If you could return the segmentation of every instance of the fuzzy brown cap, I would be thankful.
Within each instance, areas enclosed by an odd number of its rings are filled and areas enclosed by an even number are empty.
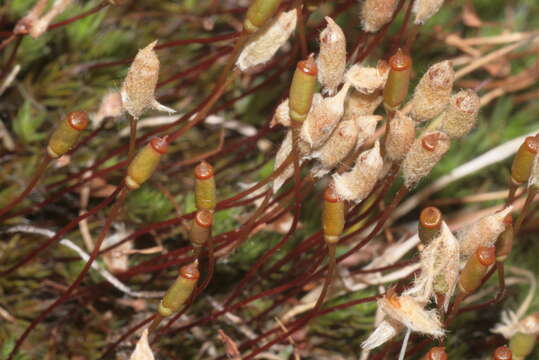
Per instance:
[[[414,188],[421,179],[430,173],[432,169],[449,149],[451,144],[449,136],[442,132],[438,131],[434,131],[422,135],[417,139],[415,140],[405,158],[402,165],[403,174],[405,185],[408,189]]]
[[[443,115],[442,126],[443,131],[453,138],[460,138],[468,134],[475,125],[477,120],[478,114],[480,107],[480,100],[478,95],[472,90],[469,89],[460,91],[451,97],[448,108]]]
[[[391,121],[389,132],[385,141],[385,148],[387,157],[393,161],[402,161],[410,149],[415,139],[415,122],[409,117],[397,111],[394,118]]]
[[[415,15],[415,24],[422,24],[436,13],[437,13],[443,4],[444,0],[416,0],[412,9],[412,11]]]
[[[318,71],[318,79],[323,88],[323,92],[332,95],[336,93],[338,86],[342,83],[345,71],[347,54],[346,49],[346,38],[341,28],[329,17],[325,17],[327,24],[326,28],[320,33],[320,51],[317,59]]]
[[[379,143],[377,141],[373,148],[360,154],[353,168],[348,172],[341,174],[337,174],[333,175],[335,189],[340,198],[351,201],[360,202],[366,198],[373,189],[382,172],[383,166],[383,160],[380,153]]]
[[[449,102],[455,77],[455,74],[449,61],[444,61],[431,66],[424,75],[416,87],[414,95],[411,102],[411,115],[413,119],[420,122],[432,119],[441,113],[446,107]]]
[[[365,0],[361,8],[361,15],[360,13],[362,28],[367,32],[376,32],[391,20],[399,2],[398,0]]]

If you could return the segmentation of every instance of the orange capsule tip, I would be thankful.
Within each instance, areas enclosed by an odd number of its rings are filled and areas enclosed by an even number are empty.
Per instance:
[[[67,116],[67,122],[70,127],[77,131],[82,131],[86,129],[88,125],[89,121],[87,113],[83,111],[76,111],[69,113]]]
[[[198,225],[202,227],[207,228],[211,227],[213,219],[213,215],[211,211],[207,210],[201,210],[196,213],[195,220],[197,224]]]
[[[306,74],[312,76],[316,76],[318,71],[317,66],[312,56],[308,56],[310,57],[305,60],[299,61],[297,65],[297,69]]]
[[[200,276],[200,275],[197,262],[193,262],[191,263],[186,265],[180,268],[180,276],[185,279],[192,280],[197,280]]]
[[[390,57],[389,61],[389,65],[393,71],[402,71],[409,70],[412,64],[412,61],[409,55],[407,55],[400,47],[393,56]]]
[[[162,155],[167,153],[168,149],[168,143],[165,138],[155,137],[150,141],[150,147],[157,152]]]
[[[490,247],[486,247],[480,246],[476,251],[476,255],[479,262],[484,266],[488,266],[492,265],[495,261],[496,259],[495,248],[494,246]]]
[[[325,191],[324,194],[324,200],[328,202],[335,203],[341,201],[342,201],[337,194],[333,186],[328,186]]]
[[[505,346],[499,346],[494,352],[493,360],[512,360],[512,352],[509,347]]]
[[[524,144],[525,147],[527,151],[533,154],[537,154],[539,149],[539,134],[535,136],[529,136],[525,139]]]
[[[438,208],[430,206],[423,209],[420,214],[420,223],[423,228],[430,229],[436,229],[440,227],[442,222],[442,213]]]
[[[213,168],[210,164],[203,160],[200,164],[195,167],[195,177],[200,180],[206,180],[211,178],[214,176],[214,172]]]

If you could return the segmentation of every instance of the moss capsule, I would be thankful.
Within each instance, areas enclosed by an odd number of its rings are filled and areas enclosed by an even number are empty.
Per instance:
[[[435,207],[427,207],[421,211],[419,219],[418,234],[421,241],[424,245],[428,245],[431,241],[439,235],[443,219],[441,211]]]
[[[175,281],[165,294],[158,307],[158,313],[163,317],[167,317],[179,311],[192,294],[200,275],[197,261],[181,267],[179,275]]]
[[[514,158],[512,165],[511,174],[514,180],[518,183],[522,183],[527,181],[530,176],[531,171],[534,160],[539,148],[539,135],[527,137],[524,142],[520,147],[517,153]]]
[[[389,59],[390,70],[386,84],[383,92],[384,104],[387,108],[393,110],[399,107],[406,98],[407,97],[410,77],[412,66],[412,59],[399,48],[395,54]]]
[[[526,334],[521,332],[517,332],[516,334],[511,337],[509,347],[512,352],[512,355],[515,360],[523,360],[532,352],[536,342],[537,334]]]
[[[212,166],[208,162],[202,161],[195,169],[195,198],[197,210],[213,210],[216,205],[216,188],[215,184],[214,171]]]
[[[85,130],[88,124],[88,117],[85,111],[76,111],[68,114],[62,122],[58,126],[53,133],[50,139],[47,149],[50,156],[54,158],[57,158],[63,155],[73,147],[78,140],[83,130]]]
[[[211,211],[207,210],[199,210],[196,214],[195,219],[193,220],[189,236],[191,244],[196,248],[200,248],[204,246],[207,242],[209,238],[213,219],[213,215]]]
[[[291,84],[289,97],[290,117],[293,121],[303,122],[306,118],[310,110],[314,93],[316,88],[317,78],[317,67],[312,55],[308,59],[298,62]]]
[[[246,17],[244,23],[244,30],[248,33],[253,33],[257,31],[275,14],[279,7],[281,0],[254,0],[249,7],[247,11]]]
[[[326,242],[332,244],[338,242],[339,238],[343,231],[345,223],[345,208],[344,201],[339,198],[331,184],[324,192],[323,218],[322,218],[324,237]]]
[[[125,181],[127,186],[131,189],[137,189],[152,176],[152,175],[159,163],[162,155],[166,154],[168,147],[168,142],[163,138],[155,137],[137,154],[129,165],[128,170],[128,174]]]
[[[461,273],[459,281],[459,288],[463,294],[469,294],[475,291],[480,285],[483,278],[486,274],[490,266],[494,263],[496,258],[495,253],[495,247],[486,247],[480,246],[472,256],[470,257]]]

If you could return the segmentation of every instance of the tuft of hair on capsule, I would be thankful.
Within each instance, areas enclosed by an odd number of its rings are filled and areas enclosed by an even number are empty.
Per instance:
[[[349,88],[349,84],[345,84],[335,96],[320,99],[320,101],[314,102],[312,108],[302,126],[300,135],[302,140],[309,145],[311,149],[316,149],[323,145],[327,140],[341,119],[344,113],[344,105]]]
[[[341,199],[358,203],[365,199],[373,189],[382,172],[383,166],[383,160],[381,156],[379,142],[377,141],[372,149],[366,151],[360,154],[353,168],[348,172],[341,174],[334,174],[333,177],[336,192]]]
[[[359,130],[356,121],[352,120],[345,120],[340,122],[325,144],[312,154],[313,158],[318,158],[323,168],[328,170],[332,169],[340,163],[355,147]]]
[[[79,139],[81,134],[87,127],[89,122],[87,113],[83,111],[77,111],[73,112],[70,112],[59,124],[51,136],[47,147],[47,151],[50,157],[57,158],[68,152],[76,143]]]
[[[491,265],[493,265],[496,260],[495,246],[488,247],[484,246],[479,246],[469,258],[460,274],[459,283],[459,289],[461,294],[468,295],[472,293],[480,287],[483,278],[486,274]]]
[[[137,189],[151,177],[160,162],[162,155],[166,154],[168,150],[168,143],[165,138],[155,137],[142,149],[138,152],[129,165],[125,182],[128,188],[132,190]]]
[[[451,232],[445,223],[441,220],[439,234],[428,243],[420,252],[420,257],[421,273],[414,279],[413,286],[404,291],[404,295],[413,296],[416,300],[426,303],[435,295],[443,295],[443,299],[444,303],[439,305],[447,309],[451,298],[455,290],[458,279],[460,266],[459,251],[459,245],[458,241]],[[439,297],[435,297],[436,301],[439,301]]]
[[[367,95],[383,89],[388,78],[390,67],[388,63],[380,59],[376,67],[368,67],[356,64],[349,68],[345,75],[345,80],[353,86],[355,90],[363,94]]]
[[[361,345],[362,349],[367,350],[371,350],[385,343],[396,336],[397,334],[401,332],[404,327],[402,324],[390,318],[384,319]]]
[[[156,54],[154,49],[158,41],[154,41],[144,48],[139,50],[129,69],[120,91],[124,109],[135,119],[139,119],[146,109],[154,109],[174,114],[174,110],[159,103],[155,98],[155,91],[159,74],[160,62]]]
[[[203,248],[207,243],[210,237],[213,220],[213,213],[209,210],[203,209],[197,211],[193,220],[192,223],[189,235],[189,239],[193,248],[198,249]]]
[[[275,54],[288,40],[296,27],[297,21],[297,11],[294,9],[287,12],[283,12],[275,19],[268,22],[260,31],[255,34],[244,47],[237,60],[236,64],[240,70],[244,72],[259,65],[267,63]]]
[[[329,17],[325,17],[327,24],[326,28],[320,33],[320,50],[317,58],[318,74],[318,79],[323,88],[322,93],[332,95],[336,93],[339,86],[343,81],[346,64],[347,53],[346,50],[346,39],[343,31],[335,21]]]
[[[461,256],[464,258],[471,256],[479,246],[488,247],[493,246],[499,237],[506,228],[507,222],[507,216],[512,212],[512,207],[508,207],[500,211],[482,218],[462,231],[459,238],[461,249]]]
[[[403,174],[405,185],[408,189],[412,189],[418,184],[421,179],[429,174],[432,169],[449,149],[451,144],[449,136],[442,132],[438,131],[425,133],[414,141],[403,161],[402,166]]]
[[[289,98],[290,119],[294,122],[301,124],[306,119],[311,107],[316,88],[318,70],[313,55],[311,55],[305,60],[299,61],[296,67],[290,87]]]
[[[506,346],[501,346],[497,348],[496,348],[494,352],[493,353],[492,360],[512,360],[512,352],[510,348]]]
[[[281,0],[253,0],[247,11],[245,20],[244,21],[244,31],[250,34],[257,32],[260,28],[264,26],[275,14],[280,6]]]
[[[480,107],[480,100],[478,95],[472,90],[462,90],[451,97],[449,104],[446,110],[442,115],[442,124],[440,128],[452,138],[458,139],[468,134],[476,124]]]
[[[409,117],[403,114],[399,111],[396,111],[394,118],[390,120],[391,122],[388,133],[386,134],[385,145],[385,153],[388,159],[395,162],[402,161],[410,149],[415,139],[415,122]]]
[[[432,347],[422,359],[423,360],[448,360],[448,356],[445,350],[445,347]]]
[[[411,11],[415,14],[415,18],[414,22],[419,25],[423,24],[435,14],[437,13],[443,4],[444,0],[416,0]]]
[[[376,0],[364,0],[361,8],[360,17],[363,30],[367,32],[378,32],[382,27],[390,22],[394,14],[399,2],[398,0],[388,0],[384,1]]]
[[[179,274],[174,283],[170,286],[158,306],[158,314],[163,317],[167,317],[181,310],[182,308],[193,292],[200,276],[198,268],[198,261],[195,261],[180,268]]]
[[[511,213],[508,213],[503,220],[505,225],[505,229],[503,231],[498,237],[495,244],[496,248],[496,260],[499,262],[503,262],[507,259],[510,254],[512,250],[514,238],[513,220]]]
[[[415,121],[421,122],[433,119],[445,109],[450,99],[455,76],[451,63],[448,61],[442,61],[431,66],[423,76],[416,87],[411,103],[411,110],[410,114]]]
[[[390,110],[396,110],[405,100],[408,94],[409,83],[412,69],[412,58],[400,48],[399,48],[393,56],[388,61],[390,69],[386,83],[383,92],[384,106]]]
[[[272,119],[270,123],[270,127],[275,127],[273,126],[281,125],[285,127],[290,127],[291,125],[289,99],[287,98],[280,103],[276,109]]]
[[[332,183],[330,183],[327,187],[324,193],[324,197],[322,217],[322,223],[325,242],[329,245],[337,243],[344,229],[345,223],[345,205],[343,200],[337,194]]]
[[[371,94],[364,94],[354,89],[352,89],[345,103],[345,112],[342,119],[356,119],[361,116],[372,115],[382,102],[383,100],[382,91],[376,91]]]
[[[423,209],[420,213],[418,225],[418,235],[420,240],[422,244],[426,246],[434,239],[439,236],[441,228],[443,221],[443,216],[441,212],[437,207],[430,206]]]
[[[213,167],[205,161],[203,161],[196,166],[194,171],[195,179],[195,199],[197,210],[214,210],[216,205],[216,187]]]
[[[385,296],[378,300],[378,306],[387,316],[397,321],[412,331],[432,336],[438,338],[444,335],[442,324],[436,310],[426,310],[423,305],[413,297],[404,295],[399,296],[394,293],[394,290],[390,289]]]
[[[525,183],[529,180],[532,170],[539,148],[539,133],[535,136],[529,136],[525,139],[523,143],[519,148],[513,160],[511,170],[511,174],[513,181],[519,184]]]

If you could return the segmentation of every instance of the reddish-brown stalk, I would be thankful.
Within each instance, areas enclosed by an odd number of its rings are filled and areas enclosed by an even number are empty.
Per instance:
[[[78,15],[74,16],[70,18],[57,23],[52,24],[47,28],[47,32],[48,31],[65,26],[82,19],[88,16],[92,15],[109,6],[110,4],[107,0],[103,0],[101,3],[90,9]]]
[[[119,193],[118,198],[111,209],[103,228],[98,238],[95,242],[95,246],[83,268],[75,280],[62,295],[35,318],[22,334],[17,340],[15,345],[8,357],[8,360],[12,360],[15,355],[22,344],[34,328],[49,314],[58,306],[62,304],[67,300],[82,281],[89,270],[92,264],[98,256],[99,250],[108,232],[120,209],[127,194],[127,190],[123,184],[119,187]]]

